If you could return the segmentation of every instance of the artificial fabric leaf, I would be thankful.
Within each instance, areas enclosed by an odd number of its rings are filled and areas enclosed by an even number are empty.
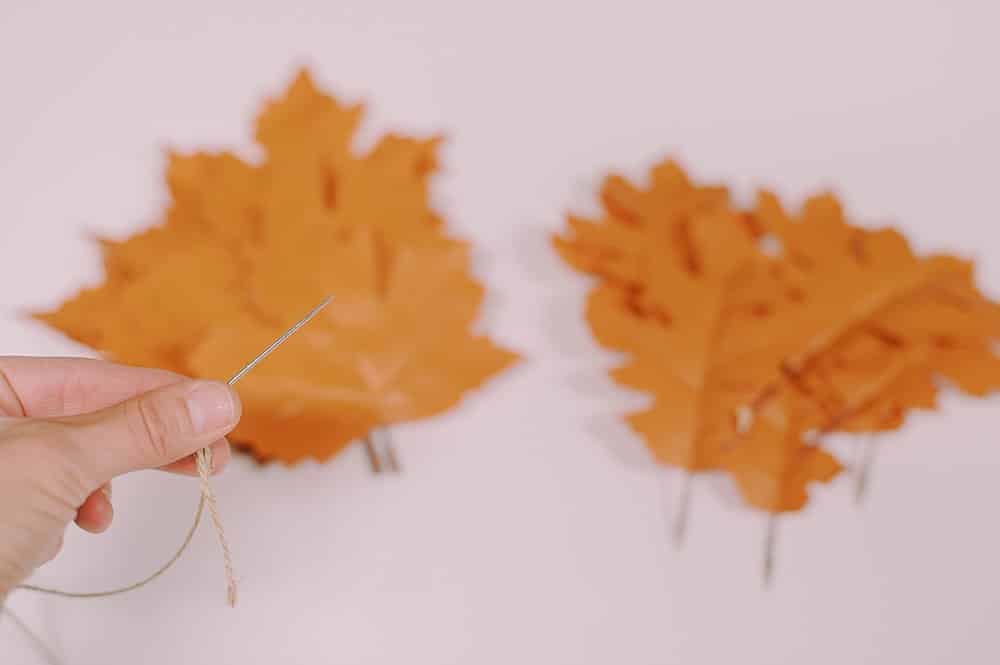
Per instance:
[[[725,458],[726,469],[730,472],[745,500],[752,506],[773,513],[800,510],[808,500],[807,487],[811,482],[825,482],[831,480],[842,468],[835,458],[817,446],[809,444],[803,440],[801,423],[797,423],[794,403],[773,399],[764,407],[759,409],[754,420],[739,442]]]
[[[717,360],[717,333],[732,280],[755,252],[752,239],[730,214],[714,210],[698,215],[685,215],[660,226],[673,234],[675,243],[684,245],[681,250],[648,263],[648,289],[625,296],[612,286],[599,287],[592,292],[586,315],[599,341],[609,348],[631,352],[629,363],[612,374],[623,385],[652,392],[657,397],[652,408],[629,417],[633,427],[644,435],[653,454],[663,462],[694,470],[717,467],[718,426],[728,422],[717,413],[724,400],[711,382],[714,364]],[[655,312],[656,316],[643,316],[642,311]]]
[[[467,250],[459,246],[448,249],[390,247],[383,275],[374,269],[375,242],[371,232],[358,232],[328,258],[342,266],[338,276],[348,288],[334,290],[345,295],[337,298],[277,356],[265,362],[240,385],[249,412],[257,415],[235,432],[260,456],[294,462],[300,452],[284,438],[310,435],[308,430],[294,423],[299,414],[283,406],[294,396],[297,408],[308,414],[360,414],[355,424],[362,430],[435,415],[457,404],[463,393],[510,365],[516,356],[469,332],[483,296],[482,288],[469,276]],[[231,327],[216,329],[191,357],[192,366],[199,375],[225,375],[281,331],[281,327],[267,327],[249,319]],[[333,453],[360,433],[344,428],[328,430],[321,444]],[[261,431],[287,434],[283,436],[263,437]]]
[[[805,372],[786,372],[783,385],[785,392],[793,396],[795,403],[792,407],[803,429],[824,432],[847,429],[860,432],[864,423],[869,423],[869,431],[882,431],[895,428],[902,424],[903,417],[909,410],[933,408],[936,404],[937,388],[933,380],[933,373],[928,365],[928,353],[925,347],[899,345],[861,328],[850,333],[817,358]]]
[[[931,410],[936,408],[938,389],[933,374],[926,365],[914,364],[903,369],[893,378],[885,383],[882,392],[855,410],[844,413],[844,417],[831,423],[830,429],[850,433],[867,433],[882,432],[896,429],[902,425],[907,414],[914,410]]]
[[[276,335],[331,293],[335,299],[319,318],[239,384],[248,405],[237,436],[249,443],[258,458],[293,462],[308,456],[323,460],[373,427],[435,415],[457,404],[463,395],[512,363],[515,356],[470,331],[478,314],[484,290],[471,276],[466,245],[449,235],[441,218],[430,206],[429,185],[440,140],[387,135],[365,154],[358,155],[352,147],[363,107],[343,104],[320,91],[304,70],[281,97],[268,101],[257,121],[256,137],[265,154],[260,164],[247,163],[230,153],[170,154],[166,176],[171,201],[161,223],[123,241],[101,240],[107,277],[101,287],[83,291],[40,320],[122,362],[165,367],[184,374],[224,380],[265,347]]]
[[[883,334],[902,344],[923,346],[927,351],[929,367],[965,392],[975,395],[985,395],[1000,388],[1000,361],[992,349],[1000,338],[1000,307],[983,296],[974,285],[971,263],[945,256],[930,258],[935,278],[922,288],[895,303],[874,317],[873,324]]]
[[[755,225],[779,237],[787,265],[781,279],[799,295],[800,306],[782,311],[765,323],[771,330],[786,330],[772,335],[766,343],[773,349],[780,349],[783,365],[800,372],[855,327],[866,327],[892,343],[888,346],[910,354],[917,347],[925,372],[941,374],[970,394],[983,395],[1000,387],[1000,362],[991,347],[1000,337],[1000,309],[975,289],[970,263],[948,256],[916,258],[899,232],[887,229],[873,231],[849,225],[838,202],[829,194],[807,200],[797,221],[786,216],[773,194],[761,194],[753,215]],[[753,336],[753,319],[743,324],[750,340]],[[917,404],[927,404],[926,389]],[[762,354],[760,347],[746,351],[752,354]],[[926,388],[931,379],[919,381]],[[899,407],[910,400],[900,399]]]
[[[728,192],[722,187],[694,185],[677,163],[668,161],[651,169],[649,189],[637,189],[621,176],[609,176],[603,184],[601,198],[605,211],[604,217],[596,222],[570,215],[568,219],[570,235],[553,237],[553,244],[567,262],[582,271],[610,279],[625,286],[644,287],[650,269],[660,265],[667,257],[689,268],[694,268],[685,240],[685,235],[693,218],[728,210]]]
[[[654,318],[635,315],[635,305],[628,302],[628,297],[609,285],[602,285],[593,290],[588,299],[586,314],[596,338],[603,346],[630,354],[626,364],[612,371],[612,377],[623,386],[652,393],[654,400],[651,406],[626,417],[630,425],[641,436],[655,458],[660,462],[691,470],[719,468],[722,436],[718,431],[719,422],[724,422],[717,410],[725,404],[724,396],[707,385],[708,373],[705,364],[710,358],[711,336],[703,331],[675,326],[664,326]]]
[[[767,353],[780,356],[784,366],[799,370],[850,330],[866,321],[876,313],[918,288],[931,278],[930,267],[914,255],[903,237],[893,230],[867,231],[848,225],[836,200],[827,195],[807,200],[799,220],[788,219],[772,195],[765,193],[760,196],[755,216],[762,227],[780,240],[788,291],[799,294],[797,306],[776,310],[767,318],[748,317],[739,323],[745,334],[733,338],[734,343],[744,342],[745,346],[737,351],[748,355]]]
[[[310,77],[304,71],[296,79],[284,97],[270,103],[259,119],[257,137],[265,152],[264,170],[270,183],[260,196],[263,213],[262,234],[267,247],[279,242],[292,242],[287,239],[289,226],[294,226],[304,235],[329,232],[331,223],[337,227],[362,226],[377,229],[387,236],[411,242],[436,241],[444,232],[440,218],[430,209],[428,180],[437,168],[436,152],[441,142],[439,137],[421,140],[392,135],[382,138],[370,152],[361,158],[355,157],[351,145],[361,117],[361,106],[346,107],[318,91]],[[289,216],[298,221],[293,225],[288,224]]]
[[[724,468],[731,473],[750,504],[772,511],[796,510],[806,502],[806,483],[831,479],[839,467],[825,452],[805,442],[810,433],[885,431],[900,426],[909,410],[935,408],[939,374],[973,395],[1000,389],[1000,360],[993,351],[1000,334],[1000,308],[975,289],[970,264],[948,256],[917,257],[899,232],[891,229],[864,229],[848,222],[838,201],[829,193],[808,199],[798,215],[787,215],[774,195],[762,193],[752,211],[735,209],[723,188],[694,186],[674,162],[654,167],[648,189],[636,188],[617,176],[606,179],[601,195],[606,215],[596,222],[570,217],[568,234],[553,241],[568,264],[602,279],[588,300],[587,317],[599,343],[626,354],[626,364],[611,371],[621,385],[651,393],[651,407],[626,417],[660,462],[693,470]]]
[[[129,279],[109,279],[102,287],[82,292],[55,312],[37,315],[39,319],[65,332],[71,337],[123,363],[164,368],[183,373],[188,372],[185,357],[216,322],[239,314],[242,304],[239,297],[240,275],[226,250],[210,244],[189,245],[184,252],[166,253]]]

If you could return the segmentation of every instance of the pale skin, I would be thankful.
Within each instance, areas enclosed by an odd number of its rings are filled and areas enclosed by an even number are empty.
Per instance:
[[[12,357],[0,357],[0,602],[40,566],[59,553],[66,528],[73,522],[88,533],[103,533],[112,523],[111,480],[130,471],[151,469],[196,476],[193,453],[206,446],[213,450],[214,472],[219,473],[231,456],[226,436],[236,425],[242,412],[239,397],[223,383],[190,380],[167,371],[129,367],[96,360]]]

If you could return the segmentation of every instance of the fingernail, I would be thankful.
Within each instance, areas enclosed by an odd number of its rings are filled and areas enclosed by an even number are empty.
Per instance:
[[[239,409],[232,391],[226,385],[214,382],[197,382],[187,395],[186,401],[191,421],[196,433],[206,433],[215,432],[234,425],[237,421]]]

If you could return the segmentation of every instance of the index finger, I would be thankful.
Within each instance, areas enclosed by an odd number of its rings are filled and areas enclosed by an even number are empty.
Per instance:
[[[79,415],[106,408],[141,394],[181,381],[184,377],[166,370],[128,366],[95,359],[0,356],[0,411],[11,415],[41,418]]]

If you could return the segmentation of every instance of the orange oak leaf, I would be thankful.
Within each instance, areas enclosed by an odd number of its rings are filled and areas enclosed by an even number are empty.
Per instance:
[[[829,193],[809,199],[797,215],[788,215],[774,196],[764,191],[751,211],[741,211],[729,201],[724,188],[695,186],[672,161],[653,168],[648,189],[635,187],[617,176],[606,179],[601,195],[606,215],[597,222],[570,217],[568,233],[552,242],[569,265],[601,279],[588,298],[587,318],[599,344],[626,354],[626,363],[610,373],[619,384],[651,394],[651,406],[626,418],[660,462],[692,470],[727,469],[751,505],[774,512],[799,509],[805,503],[807,483],[828,480],[840,470],[834,458],[807,442],[811,433],[882,431],[900,426],[909,410],[935,408],[940,375],[970,394],[982,394],[1000,388],[1000,359],[992,351],[1000,333],[1000,308],[975,289],[970,264],[948,256],[917,257],[901,234],[893,229],[865,229],[848,222],[838,201]]]
[[[740,403],[739,395],[734,399],[708,384],[712,345],[711,336],[703,330],[663,324],[654,318],[639,315],[627,296],[608,284],[595,287],[588,298],[586,315],[596,338],[603,346],[629,354],[626,363],[611,371],[612,378],[621,385],[653,394],[653,403],[647,408],[627,416],[630,426],[640,435],[655,458],[660,462],[691,470],[715,469],[720,467],[727,422],[726,407]]]
[[[729,195],[726,189],[715,186],[698,186],[693,184],[677,163],[668,160],[650,170],[650,186],[646,189],[638,189],[620,176],[608,176],[602,186],[601,199],[606,213],[599,221],[592,221],[570,215],[568,219],[569,234],[553,237],[553,244],[567,263],[582,271],[603,277],[626,286],[645,287],[649,271],[670,258],[691,268],[693,258],[685,240],[693,218],[716,212],[729,212]]]
[[[452,236],[430,204],[430,178],[436,170],[440,138],[418,139],[388,134],[363,154],[352,147],[364,108],[345,104],[320,91],[303,70],[282,95],[267,102],[257,120],[256,137],[264,155],[258,164],[245,161],[230,153],[169,154],[166,177],[171,200],[160,223],[124,240],[101,239],[106,278],[101,286],[83,291],[53,311],[37,314],[39,319],[112,358],[127,363],[165,367],[184,374],[222,379],[256,355],[278,333],[330,293],[335,299],[320,317],[240,383],[248,406],[237,434],[259,458],[293,462],[305,457],[326,458],[373,427],[431,416],[456,405],[463,395],[514,362],[514,355],[472,332],[484,291],[471,275],[467,246]]]
[[[762,509],[777,512],[800,509],[805,502],[807,483],[827,481],[839,472],[840,466],[832,456],[802,440],[804,423],[787,423],[784,413],[772,413],[776,400],[769,400],[746,433],[739,434],[739,445],[732,445],[732,439],[739,433],[734,411],[741,405],[744,394],[729,392],[712,374],[691,373],[690,367],[675,360],[686,355],[679,341],[684,339],[683,332],[652,318],[637,316],[618,290],[605,284],[596,288],[589,297],[587,315],[598,341],[611,348],[629,353],[628,362],[612,371],[611,376],[623,386],[650,392],[654,399],[652,406],[626,417],[632,428],[641,435],[658,462],[693,470],[725,469],[731,473],[748,502]]]
[[[753,328],[768,325],[767,350],[759,345],[742,352],[760,358],[770,352],[773,359],[781,357],[782,370],[800,376],[829,349],[861,327],[883,342],[884,350],[873,357],[887,359],[896,350],[911,358],[908,374],[921,388],[896,401],[894,423],[898,424],[907,403],[916,408],[933,404],[931,375],[940,373],[965,391],[979,396],[1000,388],[1000,361],[991,348],[1000,336],[1000,308],[976,290],[970,263],[949,256],[915,257],[903,237],[893,229],[867,230],[848,224],[837,201],[829,194],[808,200],[797,221],[787,217],[773,195],[763,193],[753,214],[756,226],[775,234],[781,241],[784,261],[779,280],[797,296],[795,307],[783,307],[773,297],[764,307],[771,307],[776,314],[765,322],[748,318],[737,323],[748,333],[744,339],[761,339]],[[855,374],[863,375],[867,364],[841,358],[840,366],[850,365]]]
[[[717,468],[716,455],[722,436],[717,427],[726,421],[718,413],[729,404],[713,381],[721,358],[718,352],[718,333],[733,280],[755,253],[753,240],[733,216],[720,209],[686,216],[661,224],[684,249],[674,254],[666,251],[657,261],[649,251],[646,290],[625,292],[611,285],[595,288],[588,302],[587,317],[600,343],[611,348],[630,352],[630,362],[612,373],[614,378],[625,386],[653,392],[656,398],[653,408],[629,417],[633,427],[643,433],[651,450],[659,460],[693,470]]]
[[[926,347],[900,344],[861,327],[851,332],[816,359],[805,372],[786,372],[784,388],[796,401],[794,407],[803,428],[824,433],[834,431],[882,431],[899,427],[908,411],[915,409],[930,409],[936,405],[937,388],[928,361],[928,353]]]
[[[606,283],[595,288],[588,299],[587,318],[600,344],[627,354],[626,364],[613,370],[611,376],[622,385],[650,393],[654,399],[650,407],[626,417],[658,461],[694,471],[730,468],[734,460],[743,465],[732,468],[749,469],[747,460],[733,456],[739,433],[739,409],[753,397],[758,386],[746,369],[758,366],[739,355],[740,348],[725,337],[742,332],[729,324],[729,319],[749,307],[749,315],[759,316],[744,285],[756,284],[755,292],[780,286],[768,269],[769,264],[744,217],[730,207],[721,188],[700,189],[691,184],[670,162],[655,170],[650,191],[635,190],[618,179],[610,179],[603,195],[610,217],[602,226],[573,226],[577,232],[575,244],[556,239],[556,244],[576,267],[608,277]],[[774,483],[787,483],[798,467],[791,457],[782,464],[755,471],[760,474],[775,473]],[[781,442],[797,441],[798,433],[761,424],[753,431],[759,445],[761,432]],[[601,252],[602,234],[617,243],[616,252]],[[776,363],[760,366],[758,373],[771,377]],[[804,475],[802,481],[827,480],[830,474]],[[779,445],[774,451],[791,456],[798,454],[787,445]],[[673,202],[670,192],[695,203]],[[619,242],[624,234],[630,244]]]
[[[893,430],[901,426],[909,412],[915,410],[931,410],[936,408],[938,390],[933,374],[926,365],[919,363],[902,368],[895,376],[891,377],[883,384],[881,392],[855,410],[846,412],[843,418],[834,423],[836,431],[852,433],[869,433]]]
[[[830,196],[815,197],[807,201],[798,220],[787,217],[774,196],[763,192],[754,211],[755,220],[780,241],[781,279],[792,305],[783,307],[776,301],[767,302],[772,314],[765,318],[746,317],[736,322],[744,334],[731,336],[732,352],[747,356],[764,354],[773,359],[780,359],[782,366],[798,371],[852,329],[866,321],[879,311],[923,285],[933,276],[930,266],[913,254],[904,238],[894,230],[867,231],[847,224],[838,202]]]
[[[809,444],[803,438],[803,425],[796,421],[795,401],[775,399],[757,411],[753,422],[741,438],[740,443],[725,457],[725,468],[732,476],[745,500],[754,507],[773,513],[800,510],[808,500],[807,486],[811,483],[829,481],[841,471],[841,466],[834,457],[817,446]]]
[[[975,286],[971,263],[947,256],[934,256],[929,261],[933,267],[935,279],[920,289],[895,303],[874,317],[872,324],[880,333],[902,345],[919,345],[927,350],[929,367],[963,391],[973,395],[984,395],[1000,389],[1000,360],[994,352],[994,346],[1000,339],[1000,306],[986,298]]]

